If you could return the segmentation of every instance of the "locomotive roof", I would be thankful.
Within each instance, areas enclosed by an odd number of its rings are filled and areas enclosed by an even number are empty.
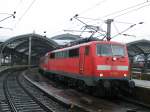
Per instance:
[[[113,44],[126,45],[118,42],[112,41],[92,41],[90,42],[84,43],[71,46],[67,46],[63,48],[58,49],[51,51],[52,52],[56,52],[70,49],[79,48],[80,46],[84,46],[93,44],[102,43]],[[49,53],[50,53],[50,52],[49,52]]]

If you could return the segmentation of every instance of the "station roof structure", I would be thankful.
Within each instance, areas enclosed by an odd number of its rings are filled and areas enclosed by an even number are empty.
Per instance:
[[[33,33],[29,34],[26,34],[13,37],[9,39],[4,42],[0,42],[0,58],[1,60],[6,57],[6,58],[8,57],[12,58],[13,63],[20,63],[24,62],[24,64],[27,64],[29,56],[29,40],[31,36],[31,59],[33,64],[37,63],[39,62],[39,58],[46,54],[48,52],[55,49],[60,47],[62,44],[62,42],[60,44],[60,41],[71,41],[75,40],[81,37],[78,37],[80,36],[69,34],[63,34],[55,36],[56,37],[48,38],[48,37]]]
[[[31,45],[32,51],[32,56],[38,56],[36,55],[41,56],[45,54],[45,53],[54,49],[59,46],[58,45],[54,40],[53,42],[53,40],[37,34],[32,33],[34,34],[29,34],[21,35],[13,37],[2,43],[1,44],[1,52],[5,52],[3,51],[7,49],[6,48],[12,49],[20,53],[22,53],[26,55],[28,55],[29,45],[29,37],[33,38],[31,39],[32,43]]]
[[[81,38],[79,35],[75,35],[67,33],[65,34],[63,34],[55,36],[51,38],[53,40],[60,45],[63,45],[67,43]]]
[[[128,43],[127,42],[128,53],[130,57],[136,56],[136,55],[140,54],[144,54],[145,55],[150,54],[150,41],[148,40],[143,39],[141,40],[136,41]]]

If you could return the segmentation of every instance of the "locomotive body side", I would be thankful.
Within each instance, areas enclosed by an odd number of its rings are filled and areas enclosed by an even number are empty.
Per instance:
[[[83,82],[88,86],[93,86],[93,87],[101,85],[105,88],[112,88],[117,87],[122,88],[126,87],[129,88],[134,86],[134,82],[130,81],[129,66],[129,62],[126,45],[122,44],[108,41],[94,41],[90,42],[73,46],[52,51],[52,52],[48,53],[48,58],[46,66],[46,72],[50,73],[49,75],[57,74],[58,77],[63,79],[63,77],[65,77],[70,78],[75,80],[79,80]]]
[[[92,52],[91,43],[89,44],[84,44],[80,46],[81,45],[73,46],[75,47],[66,48],[54,51],[50,53],[49,57],[48,72],[57,74],[68,77],[80,80],[82,80],[88,85],[94,85],[93,74],[93,61],[90,60],[94,60],[93,59],[92,55],[94,54],[90,52]],[[52,56],[55,55],[54,57]]]

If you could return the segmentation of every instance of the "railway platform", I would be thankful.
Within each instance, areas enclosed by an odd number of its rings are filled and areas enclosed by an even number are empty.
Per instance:
[[[0,68],[0,72],[4,71],[5,70],[9,68],[7,66],[3,66],[1,67]]]
[[[134,93],[133,97],[134,95],[134,99],[138,100],[139,102],[143,102],[147,104],[150,104],[150,96],[149,98],[150,92],[150,81],[143,80],[133,79],[135,82],[135,87],[133,93]]]
[[[137,87],[141,87],[145,88],[150,89],[150,81],[143,80],[133,79],[135,82],[135,86]]]

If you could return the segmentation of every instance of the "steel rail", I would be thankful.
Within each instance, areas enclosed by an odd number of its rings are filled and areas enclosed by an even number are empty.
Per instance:
[[[9,74],[8,73],[5,79],[4,78],[3,85],[4,93],[9,104],[11,109],[11,111],[16,112],[18,112],[15,106],[10,94],[8,90],[7,83],[8,78]]]
[[[17,81],[19,85],[31,98],[39,105],[40,105],[41,109],[42,108],[47,112],[54,112],[46,106],[36,98],[22,85],[19,79],[19,76],[16,76]]]

